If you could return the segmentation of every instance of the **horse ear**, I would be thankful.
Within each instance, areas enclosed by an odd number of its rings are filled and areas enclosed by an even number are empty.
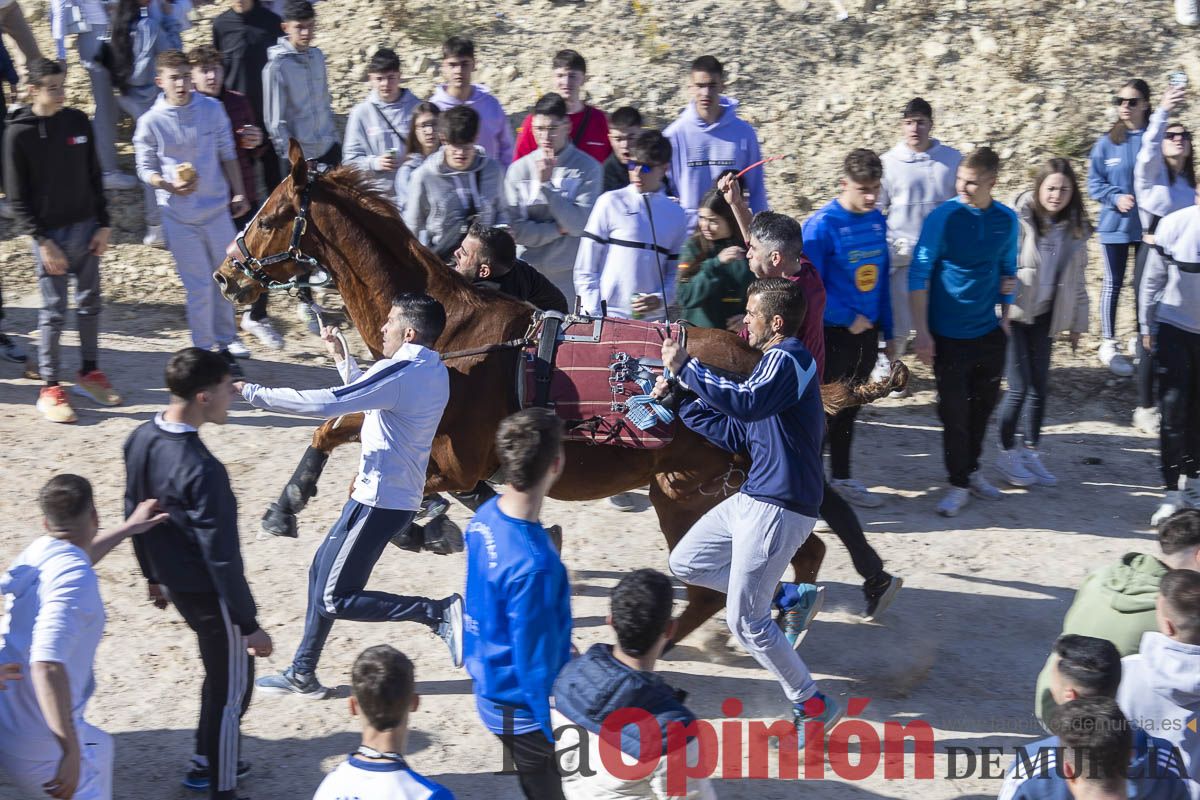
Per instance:
[[[305,161],[302,149],[299,144],[294,138],[290,138],[288,155],[291,166],[290,176],[294,187],[297,191],[303,189],[307,184],[308,173],[307,162]]]

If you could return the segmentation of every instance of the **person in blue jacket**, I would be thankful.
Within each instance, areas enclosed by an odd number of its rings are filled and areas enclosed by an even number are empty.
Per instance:
[[[539,517],[545,496],[564,468],[562,421],[549,409],[530,407],[503,420],[496,434],[497,455],[506,481],[504,492],[481,506],[466,529],[467,570],[464,606],[464,661],[473,682],[477,710],[485,726],[500,739],[505,751],[505,764],[514,764],[523,793],[532,800],[555,800],[563,797],[555,754],[549,702],[556,677],[571,655],[572,616],[567,572]]]
[[[857,384],[868,379],[876,363],[880,336],[886,344],[888,361],[893,353],[893,329],[889,273],[890,261],[885,217],[875,206],[881,191],[883,168],[880,158],[871,150],[858,148],[849,153],[844,160],[840,194],[807,219],[804,225],[804,251],[816,268],[827,291],[824,315],[825,361],[823,384],[844,380]],[[850,476],[850,453],[854,423],[859,406],[845,409],[829,419],[828,434],[832,477],[829,485],[851,503],[866,507],[878,507],[882,499]]]
[[[1103,256],[1104,270],[1101,299],[1101,324],[1103,340],[1099,352],[1099,360],[1118,376],[1130,376],[1134,370],[1129,358],[1122,353],[1115,328],[1120,295],[1130,254],[1136,255],[1142,236],[1142,228],[1135,197],[1134,171],[1150,112],[1151,89],[1143,79],[1133,79],[1124,83],[1112,100],[1118,108],[1118,120],[1111,129],[1096,142],[1090,153],[1087,183],[1088,194],[1101,205],[1097,234]]]
[[[938,392],[938,412],[943,425],[943,443],[950,488],[936,509],[942,516],[956,516],[972,495],[996,501],[1004,496],[979,473],[979,459],[989,419],[999,397],[1001,376],[1004,370],[1009,308],[1014,299],[1019,225],[1015,212],[992,198],[1001,160],[990,148],[980,148],[964,159],[956,172],[957,197],[937,207],[924,222],[909,272],[909,292],[917,334],[914,349],[920,360],[933,366]],[[1001,304],[1001,318],[996,315],[996,304]]]

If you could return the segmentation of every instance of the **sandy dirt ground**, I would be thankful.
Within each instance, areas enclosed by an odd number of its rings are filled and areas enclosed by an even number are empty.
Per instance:
[[[860,512],[871,541],[906,586],[880,624],[860,623],[860,583],[843,548],[832,536],[822,578],[830,597],[801,651],[827,693],[871,701],[860,714],[879,732],[886,721],[926,720],[937,732],[935,780],[913,781],[911,756],[903,780],[885,780],[881,769],[865,780],[843,781],[827,769],[824,781],[727,780],[718,785],[721,797],[912,797],[995,797],[1000,780],[980,773],[947,781],[946,747],[1010,747],[1040,737],[1031,713],[1034,681],[1075,587],[1087,572],[1127,551],[1155,549],[1146,521],[1156,504],[1156,441],[1129,429],[1126,408],[1132,387],[1095,367],[1093,352],[1058,345],[1044,450],[1062,482],[1057,489],[1009,490],[1001,502],[975,501],[958,519],[945,520],[933,512],[944,479],[938,427],[928,373],[919,369],[912,398],[882,402],[862,413],[854,448],[856,475],[888,498],[882,508]],[[477,720],[466,673],[450,667],[442,642],[416,625],[340,622],[334,628],[319,674],[337,696],[322,702],[273,697],[257,697],[244,720],[243,756],[255,765],[242,793],[255,800],[306,797],[357,741],[346,703],[349,666],[361,648],[390,642],[414,657],[422,703],[411,721],[411,764],[466,798],[518,798],[516,778],[502,775],[499,745]],[[101,364],[126,395],[125,405],[107,410],[78,402],[79,424],[53,427],[34,413],[37,385],[11,364],[0,365],[0,507],[7,533],[0,541],[0,561],[6,564],[41,530],[35,489],[56,472],[75,471],[93,480],[103,521],[119,521],[123,488],[122,441],[166,401],[161,375],[170,352],[187,344],[178,284],[161,279],[152,302],[136,303],[138,292],[107,281]],[[191,796],[179,784],[192,744],[201,675],[194,639],[175,611],[150,606],[130,546],[122,545],[98,567],[110,621],[96,660],[97,689],[87,717],[116,737],[116,796],[125,800],[171,800]],[[258,663],[259,674],[286,666],[302,629],[307,566],[325,531],[337,516],[358,455],[347,447],[332,457],[318,496],[302,516],[297,541],[259,536],[258,519],[290,474],[310,437],[312,421],[258,411],[239,403],[226,427],[205,427],[204,440],[229,469],[239,502],[242,548],[263,624],[275,639],[277,654]],[[602,503],[548,503],[544,517],[565,526],[565,562],[572,571],[576,642],[580,648],[611,638],[604,624],[608,591],[625,571],[640,567],[666,568],[668,555],[644,495],[636,513],[617,513]],[[741,719],[778,717],[788,710],[778,687],[751,658],[725,650],[723,624],[714,620],[681,645],[660,665],[669,682],[689,693],[689,704],[702,718],[719,719],[724,698],[736,697],[744,703]],[[316,387],[337,382],[317,340],[303,331],[285,301],[275,305],[287,331],[288,349],[275,357],[245,363],[249,378],[270,385]],[[372,587],[439,597],[463,589],[463,559],[388,550],[374,571]],[[7,242],[0,267],[10,305],[6,327],[32,346],[38,298],[18,248]],[[65,334],[65,368],[77,368],[77,336]],[[467,511],[456,505],[451,516],[465,526]],[[16,795],[0,778],[0,799]]]

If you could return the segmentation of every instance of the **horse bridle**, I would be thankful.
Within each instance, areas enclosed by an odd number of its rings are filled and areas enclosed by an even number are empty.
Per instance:
[[[311,198],[311,187],[316,180],[316,176],[305,185],[301,194],[299,210],[294,222],[288,250],[261,258],[253,256],[246,245],[245,236],[257,219],[261,209],[235,238],[234,243],[243,258],[229,255],[232,263],[242,274],[261,285],[265,290],[292,292],[309,290],[329,285],[333,280],[333,273],[315,258],[304,254],[301,248],[301,240],[307,229]],[[277,281],[269,276],[263,268],[293,260],[301,268],[301,272],[286,281]]]

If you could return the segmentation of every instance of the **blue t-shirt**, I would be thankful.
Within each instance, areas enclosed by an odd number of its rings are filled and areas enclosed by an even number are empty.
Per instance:
[[[464,600],[464,663],[473,681],[477,709],[486,727],[494,733],[524,734],[540,729],[553,742],[549,703],[555,677],[570,657],[572,622],[569,587],[565,567],[541,524],[513,518],[501,512],[496,497],[481,506],[466,529],[467,576]]]
[[[890,257],[886,235],[886,218],[878,210],[862,213],[847,211],[835,198],[806,220],[803,226],[803,241],[804,251],[816,268],[826,289],[825,325],[849,328],[860,313],[882,330],[885,341],[893,337],[890,291]]]
[[[981,337],[995,330],[999,324],[995,309],[996,303],[1012,303],[1014,295],[1000,295],[1001,277],[1015,276],[1019,226],[1015,211],[995,200],[982,211],[955,198],[939,206],[926,219],[910,266],[908,287],[910,292],[928,290],[928,324],[932,334],[955,339],[971,339]]]

